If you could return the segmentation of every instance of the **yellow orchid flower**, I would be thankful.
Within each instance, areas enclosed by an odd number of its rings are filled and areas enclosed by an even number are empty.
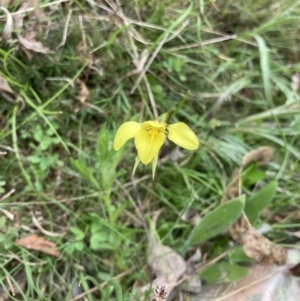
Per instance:
[[[134,171],[140,161],[146,165],[152,162],[153,177],[156,168],[159,150],[165,142],[166,136],[173,142],[183,148],[189,150],[196,150],[199,146],[199,142],[197,137],[193,131],[184,123],[180,122],[172,124],[168,124],[160,121],[148,121],[141,123],[131,121],[123,123],[118,129],[114,141],[114,148],[117,152],[129,139],[134,138],[136,147],[138,152],[138,156],[135,164]]]

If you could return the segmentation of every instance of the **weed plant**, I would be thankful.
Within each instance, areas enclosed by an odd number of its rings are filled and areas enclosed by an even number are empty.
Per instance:
[[[37,22],[36,39],[52,51],[46,54],[24,49],[17,40],[18,31],[14,30],[9,41],[2,38],[0,49],[0,76],[7,81],[15,94],[11,97],[0,90],[0,191],[1,195],[0,240],[0,296],[9,292],[11,286],[15,287],[15,296],[10,292],[10,300],[77,300],[76,288],[82,291],[98,287],[93,293],[86,295],[87,300],[106,300],[120,297],[116,292],[122,291],[122,300],[133,300],[132,287],[138,283],[147,284],[150,280],[146,267],[149,248],[149,221],[157,210],[161,211],[157,224],[157,232],[162,242],[186,258],[193,250],[184,246],[194,226],[194,218],[202,217],[219,205],[233,170],[240,165],[244,154],[254,148],[265,145],[274,147],[275,160],[262,170],[254,173],[255,181],[244,189],[247,197],[274,179],[279,181],[275,197],[255,222],[255,228],[267,223],[271,229],[266,235],[277,243],[295,244],[289,232],[296,231],[299,223],[299,111],[299,51],[300,1],[232,1],[133,0],[129,1],[58,1],[40,0],[43,16],[35,19],[26,11],[22,31],[30,30]],[[112,147],[115,132],[123,122],[152,120],[173,108],[172,122],[182,121],[189,125],[199,138],[200,148],[192,153],[167,142],[161,151],[155,179],[151,175],[151,166],[140,165],[132,178],[132,170],[136,154],[134,143],[128,143],[117,153]],[[19,247],[15,240],[35,232],[55,243],[61,254],[60,258]],[[200,244],[202,253],[210,260],[232,247],[231,237],[225,232]],[[16,15],[23,1],[4,1],[9,12]],[[222,265],[235,264],[241,257],[231,255],[222,259]],[[121,279],[104,288],[99,285],[119,275]],[[5,30],[5,14],[1,12],[0,29]],[[210,275],[204,277],[207,282],[218,282],[218,278]]]

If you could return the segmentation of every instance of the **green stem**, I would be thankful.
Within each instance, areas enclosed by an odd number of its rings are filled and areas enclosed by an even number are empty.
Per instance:
[[[18,110],[18,106],[15,106],[13,110],[12,119],[11,117],[12,131],[12,143],[14,151],[15,151],[17,162],[22,173],[29,187],[33,190],[34,186],[31,181],[29,174],[26,171],[22,163],[22,160],[19,151],[18,146],[18,142],[16,128],[16,117]]]

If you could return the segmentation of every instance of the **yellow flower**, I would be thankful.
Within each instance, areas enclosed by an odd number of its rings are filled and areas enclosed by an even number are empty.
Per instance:
[[[154,166],[153,169],[155,171],[159,151],[165,141],[166,137],[173,142],[183,148],[189,150],[196,150],[199,146],[199,141],[195,134],[186,124],[181,122],[172,124],[168,124],[160,121],[148,121],[141,123],[130,121],[122,124],[117,131],[114,142],[114,149],[119,150],[129,139],[134,138],[135,140],[135,145],[138,152],[138,158],[134,171],[139,161],[146,165],[152,162]]]

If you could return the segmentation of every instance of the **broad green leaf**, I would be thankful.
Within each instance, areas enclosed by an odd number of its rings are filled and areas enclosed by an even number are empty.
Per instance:
[[[264,187],[258,191],[247,200],[245,206],[245,212],[250,222],[256,221],[255,220],[262,211],[265,207],[266,208],[274,196],[276,192],[277,186],[277,181],[273,181],[269,183]]]
[[[207,214],[195,227],[192,231],[185,245],[186,248],[198,244],[211,238],[219,234],[224,231],[236,221],[240,215],[243,209],[245,200],[245,196],[241,194],[241,196],[233,200],[224,203],[220,205],[215,209]]]

